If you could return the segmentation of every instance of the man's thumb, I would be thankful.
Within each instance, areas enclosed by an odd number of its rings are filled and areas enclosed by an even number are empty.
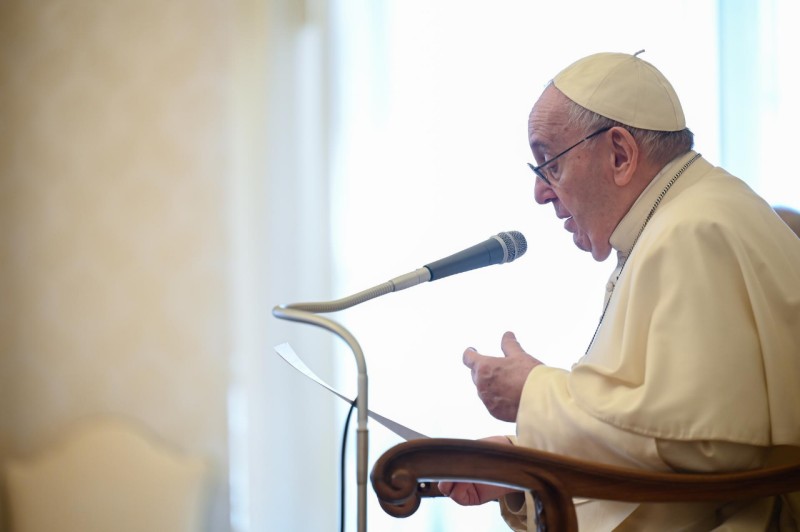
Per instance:
[[[501,348],[503,353],[507,357],[520,354],[524,352],[514,333],[508,330],[503,336],[501,342]]]

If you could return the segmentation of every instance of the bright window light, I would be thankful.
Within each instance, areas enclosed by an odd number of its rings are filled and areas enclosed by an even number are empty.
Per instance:
[[[512,264],[493,266],[395,293],[344,312],[338,317],[360,341],[366,356],[370,379],[370,408],[431,436],[474,438],[496,434],[514,434],[514,425],[492,419],[478,398],[461,357],[468,345],[485,354],[500,354],[500,337],[506,329],[515,331],[524,348],[548,364],[567,368],[582,356],[594,332],[601,309],[606,280],[616,264],[613,257],[601,264],[577,249],[550,206],[542,207],[533,202],[534,177],[525,164],[532,159],[527,143],[527,118],[531,107],[550,78],[574,60],[597,51],[637,52],[661,69],[677,88],[699,151],[719,165],[716,2],[642,2],[540,2],[388,1],[339,2],[334,11],[335,77],[332,233],[338,297],[368,288],[488,238],[501,231],[517,230],[527,235],[528,254]],[[462,508],[449,501],[426,501],[411,519],[397,521],[384,513],[370,496],[369,525],[374,530],[507,530],[495,503],[476,508]],[[370,463],[400,439],[373,422],[370,426]],[[341,349],[340,373],[342,388],[354,390],[355,367],[346,348]],[[354,491],[347,498],[355,505]]]

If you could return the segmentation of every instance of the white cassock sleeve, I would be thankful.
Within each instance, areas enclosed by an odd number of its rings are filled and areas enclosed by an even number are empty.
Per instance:
[[[657,471],[685,470],[710,471],[748,469],[762,465],[766,457],[766,448],[725,442],[701,441],[681,441],[658,439],[624,430],[594,418],[579,407],[571,397],[567,384],[569,371],[540,365],[533,370],[526,381],[517,420],[517,437],[512,439],[515,444],[611,465]],[[663,524],[667,521],[676,527],[692,526],[714,514],[714,508],[707,504],[669,505],[580,500],[576,501],[576,511],[581,529],[592,530],[623,530],[639,522],[656,518]],[[506,496],[501,502],[501,513],[512,530],[535,530],[533,503],[531,494]]]

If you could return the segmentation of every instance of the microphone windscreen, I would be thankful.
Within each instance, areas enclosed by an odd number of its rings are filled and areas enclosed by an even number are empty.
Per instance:
[[[525,253],[527,249],[527,242],[523,234],[518,231],[510,231],[508,232],[502,232],[496,235],[503,245],[504,251],[504,259],[501,263],[511,262]]]

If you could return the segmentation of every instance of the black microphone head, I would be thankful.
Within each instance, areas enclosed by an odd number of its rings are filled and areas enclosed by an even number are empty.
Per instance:
[[[527,242],[523,234],[517,231],[511,231],[498,233],[495,238],[501,243],[504,251],[504,257],[501,263],[511,262],[525,253],[527,249]]]

